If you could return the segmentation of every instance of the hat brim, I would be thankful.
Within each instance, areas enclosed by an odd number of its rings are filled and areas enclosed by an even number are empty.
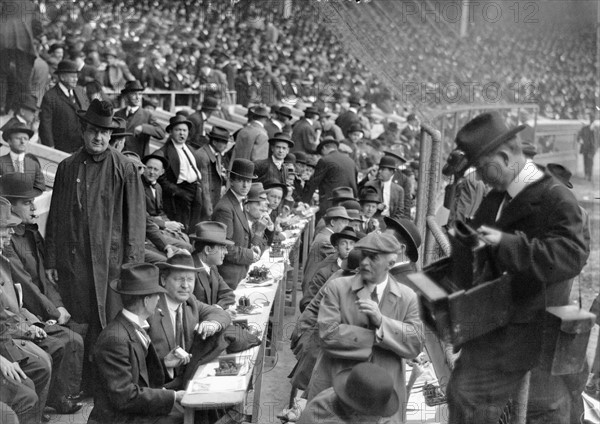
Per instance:
[[[85,111],[79,111],[76,112],[79,118],[80,119],[85,122],[89,124],[93,125],[99,128],[110,129],[112,130],[120,128],[120,126],[118,122],[113,117],[111,123],[112,121],[112,126],[106,126],[90,120],[85,117]]]
[[[290,148],[293,148],[295,144],[294,141],[288,139],[278,138],[275,137],[270,139],[269,138],[268,143],[271,145],[278,142],[283,142],[287,143]]]
[[[219,142],[227,143],[229,142],[229,138],[224,138],[226,137],[212,135],[212,137],[210,133],[208,135],[209,140]]]
[[[142,162],[145,166],[146,165],[147,161],[151,159],[155,159],[160,161],[163,165],[163,167],[166,171],[166,169],[169,165],[169,163],[165,157],[154,154],[149,154],[151,155],[147,155],[142,158]]]
[[[250,179],[256,179],[259,177],[255,175],[252,175],[240,174],[233,171],[229,171],[230,176],[232,174],[243,178]]]
[[[141,92],[145,91],[145,88],[137,88],[133,89],[129,88],[131,89],[125,89],[121,90],[120,94],[127,94],[133,92]]]
[[[328,144],[335,144],[338,148],[340,144],[341,143],[337,140],[328,140],[320,142],[316,148],[316,152],[318,153]]]
[[[54,74],[69,73],[80,73],[80,70],[60,70],[56,69],[58,70],[54,71]]]
[[[279,115],[285,117],[292,120],[293,116],[292,114],[283,113],[278,111],[277,113],[276,111],[276,115]]]
[[[400,404],[398,396],[394,389],[390,395],[390,398],[383,408],[377,405],[359,405],[352,397],[346,389],[347,385],[346,384],[352,369],[348,368],[339,372],[334,378],[333,385],[334,391],[342,402],[353,409],[363,414],[370,415],[375,415],[384,417],[388,417],[394,415],[398,411]]]
[[[184,121],[178,122],[172,125],[173,124],[169,124],[166,128],[165,131],[169,134],[174,125],[175,126],[182,124],[186,124],[187,125],[189,130],[192,131],[193,129],[193,123],[190,121],[186,121],[188,120]]]
[[[340,197],[332,197],[328,198],[328,201],[339,201],[341,202],[346,201],[350,201],[350,200],[354,201],[358,201],[359,200],[353,197],[342,196]]]
[[[118,289],[119,282],[122,280],[116,279],[110,282],[110,288],[115,292],[120,294],[131,295],[150,295],[154,294],[167,293],[167,291],[162,287],[158,285],[150,291],[150,289],[142,290],[124,291]]]
[[[346,239],[355,241],[355,242],[359,240],[359,236],[353,236],[346,234],[335,233],[330,236],[330,242],[334,247],[340,239]],[[351,222],[354,219],[350,218]]]
[[[170,264],[166,262],[159,262],[155,264],[161,271],[165,269],[177,270],[184,271],[197,272],[203,269],[204,268],[197,268],[183,265],[171,264]]]
[[[475,161],[485,155],[491,152],[501,145],[506,141],[512,138],[527,127],[527,125],[522,124],[498,136],[490,142],[485,147],[478,151],[476,155],[472,157],[468,155],[469,166],[474,165]]]
[[[188,236],[190,240],[192,240],[197,241],[204,242],[208,244],[215,244],[219,245],[230,246],[235,244],[234,242],[226,239],[215,239],[208,237],[199,237],[193,234]]]
[[[351,220],[352,218],[347,215],[345,216],[341,215],[337,215],[329,216],[325,215],[324,218],[331,219],[346,219]]]
[[[400,165],[405,164],[409,161],[406,158],[396,153],[388,151],[384,151],[384,156],[387,156],[392,157],[400,161]]]
[[[38,197],[43,194],[43,190],[34,187],[30,190],[24,193],[22,193],[17,195],[11,194],[3,194],[3,196],[8,197],[22,199],[30,199]]]
[[[17,133],[27,133],[30,139],[34,134],[34,131],[30,129],[18,127],[12,127],[14,128],[9,128],[3,132],[2,137],[4,141],[8,142],[11,135]]]
[[[403,235],[406,240],[410,242],[410,245],[407,246],[407,254],[409,258],[412,262],[418,262],[418,248],[417,243],[412,234],[402,225],[400,223],[389,217],[385,216],[384,221],[386,227],[390,227],[394,229]]]
[[[126,132],[124,133],[116,133],[111,134],[111,139],[125,137],[129,136],[133,136],[135,134],[127,132]]]

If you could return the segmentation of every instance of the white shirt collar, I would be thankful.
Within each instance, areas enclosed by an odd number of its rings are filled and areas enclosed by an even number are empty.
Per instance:
[[[20,162],[24,161],[25,155],[25,153],[23,153],[17,154],[11,151],[10,150],[10,155],[11,159],[14,163],[16,161]]]
[[[312,119],[306,118],[305,118],[307,122],[309,122],[312,127],[313,123]]]
[[[349,111],[356,113],[358,113],[358,109],[354,107],[349,107],[348,110]]]
[[[273,163],[278,167],[276,168],[281,169],[282,166],[284,162],[284,160],[278,160],[273,156],[271,156]]]
[[[168,309],[173,313],[175,313],[181,304],[182,303],[177,303],[173,301],[170,297],[165,294],[165,298]]]
[[[139,106],[127,106],[127,110],[128,114],[132,114],[136,112],[141,107]]]
[[[383,295],[384,291],[386,288],[388,284],[389,280],[389,274],[386,273],[386,276],[384,280],[380,283],[376,285],[377,294],[379,301],[380,302],[381,302]]]
[[[200,263],[203,268],[207,273],[208,274],[210,275],[210,267],[207,265],[201,260],[200,259]]]
[[[149,328],[149,324],[146,320],[142,320],[138,315],[126,309],[123,309],[122,311],[125,318],[129,320],[131,322],[145,330]]]
[[[515,198],[525,187],[543,178],[544,173],[535,165],[532,160],[528,159],[522,169],[512,182],[508,186],[506,191],[512,197],[510,198]]]
[[[276,126],[281,130],[283,127],[283,123],[275,119],[272,119],[272,123]]]
[[[252,121],[257,124],[263,128],[264,128],[264,124],[261,121],[257,120]]]

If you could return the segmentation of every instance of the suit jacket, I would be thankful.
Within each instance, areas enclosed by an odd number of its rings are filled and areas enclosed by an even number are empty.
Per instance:
[[[374,329],[366,314],[359,311],[357,300],[371,297],[365,288],[360,275],[331,280],[322,288],[323,296],[318,315],[318,324],[321,349],[308,387],[308,399],[309,403],[320,392],[332,386],[334,376],[342,369],[349,368],[359,363],[369,361],[386,369],[394,381],[394,388],[400,400],[401,407],[396,414],[379,422],[401,423],[405,414],[406,394],[405,370],[404,359],[413,359],[422,351],[424,335],[419,313],[417,295],[409,288],[397,282],[392,276],[388,276],[388,283],[381,297],[379,307],[383,316],[381,326],[378,330]]]
[[[205,145],[196,151],[196,155],[199,168],[203,178],[204,208],[206,215],[204,220],[208,220],[212,215],[214,208],[221,197],[221,190],[226,181],[226,177],[221,170],[217,170],[217,158],[210,145]],[[225,168],[224,157],[221,157],[221,166]]]
[[[205,121],[201,111],[196,111],[187,118],[193,123],[193,128],[188,138],[188,142],[197,149],[202,147],[207,144],[209,140],[206,134],[203,135]]]
[[[258,179],[257,181],[263,183],[263,184],[276,182],[286,184],[286,175],[285,169],[282,164],[282,168],[283,169],[279,170],[271,158],[269,158],[262,160],[255,162],[255,175],[257,175]]]
[[[291,151],[294,152],[300,151],[312,154],[314,154],[318,143],[313,125],[305,118],[302,118],[294,124],[291,137],[295,144]]]
[[[247,125],[240,130],[236,138],[236,142],[232,156],[232,161],[237,158],[242,158],[254,161],[265,159],[268,157],[269,148],[267,131],[265,129],[261,124],[256,121],[250,121]]]
[[[29,175],[35,188],[45,191],[46,187],[44,175],[43,175],[39,161],[34,155],[27,153],[26,152],[24,160],[24,166],[25,174]],[[0,176],[9,173],[16,172],[10,153],[0,157]]]
[[[89,101],[83,87],[77,87],[73,90],[76,104],[72,103],[57,84],[47,92],[43,97],[39,116],[40,120],[39,131],[40,140],[42,144],[70,153],[75,151],[82,146],[82,127],[78,115],[76,114],[77,110],[86,110],[89,106]]]
[[[140,107],[131,116],[127,117],[127,108],[119,109],[114,116],[126,119],[126,132],[133,133],[136,126],[142,126],[142,131],[140,134],[126,137],[124,150],[134,152],[142,158],[148,153],[148,147],[151,136],[162,141],[166,134],[165,131],[159,124],[151,112],[141,107]]]
[[[234,193],[230,189],[219,201],[214,209],[213,213],[212,220],[224,223],[227,227],[227,239],[234,242],[234,245],[226,247],[228,251],[222,265],[218,267],[219,273],[230,287],[235,290],[239,282],[246,276],[250,264],[253,263],[253,253],[251,247],[254,245],[260,246],[262,250],[265,246],[264,238],[252,233],[246,214],[242,209]]]
[[[93,409],[87,423],[153,423],[159,415],[169,415],[175,403],[175,391],[163,389],[164,375],[160,360],[152,344],[146,350],[139,337],[133,324],[120,311],[116,318],[109,323],[99,336],[93,351],[94,359],[98,372],[100,389],[96,391]]]
[[[144,189],[146,206],[146,210],[151,221],[157,224],[161,229],[164,228],[166,216],[163,209],[162,187],[158,182],[154,186],[156,194],[154,195],[150,184],[143,175],[141,178]]]
[[[319,202],[321,214],[323,213],[333,204],[328,199],[335,188],[343,186],[352,187],[355,197],[358,193],[357,186],[357,171],[356,164],[345,154],[338,151],[334,151],[320,159],[315,168],[314,173],[305,186],[303,198],[305,203],[309,203],[315,190],[319,188]]]
[[[204,270],[202,270],[196,273],[196,282],[194,288],[194,294],[199,301],[211,305],[218,305],[225,309],[226,309],[231,305],[235,304],[235,295],[232,289],[227,284],[220,275],[216,266],[210,266],[211,271],[209,276]],[[197,254],[194,257],[194,262],[196,267],[200,267],[200,260]]]

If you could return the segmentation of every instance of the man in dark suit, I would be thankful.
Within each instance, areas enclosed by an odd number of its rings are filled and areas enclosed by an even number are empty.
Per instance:
[[[342,130],[344,137],[349,138],[349,130],[352,125],[360,122],[360,118],[358,114],[361,106],[359,98],[355,96],[351,96],[348,101],[349,101],[349,108],[338,116],[335,121],[335,124]]]
[[[166,143],[155,153],[163,156],[169,164],[164,175],[160,177],[159,182],[163,189],[163,197],[165,210],[168,216],[184,225],[187,232],[191,231],[197,222],[201,220],[203,204],[203,197],[202,176],[197,158],[187,141],[193,125],[185,116],[177,115],[170,119],[170,122],[166,129],[170,135]]]
[[[0,157],[0,176],[10,173],[17,173],[25,175],[31,180],[35,188],[44,191],[46,185],[39,161],[34,155],[26,153],[27,146],[30,138],[34,132],[22,124],[11,127],[4,131],[2,135],[3,139],[9,144],[10,152],[5,155]]]
[[[89,106],[89,101],[83,87],[77,86],[78,71],[77,66],[73,61],[64,60],[59,63],[56,73],[59,82],[43,96],[40,114],[39,136],[42,144],[70,153],[82,147],[81,139],[82,127],[77,113],[78,110],[86,110]]]
[[[226,148],[230,138],[230,134],[228,130],[224,128],[214,126],[208,135],[209,139],[209,144],[205,145],[196,152],[197,159],[199,164],[200,171],[203,176],[203,199],[204,205],[201,220],[208,220],[212,216],[214,207],[221,198],[226,181],[226,168],[224,162],[223,153]]]
[[[320,131],[316,131],[315,128],[320,115],[318,110],[312,107],[307,107],[304,112],[304,117],[297,121],[293,126],[292,135],[291,137],[295,144],[293,151],[294,153],[298,151],[304,152],[310,154],[314,154],[319,143]]]
[[[397,168],[397,164],[393,157],[385,156],[381,158],[378,167],[376,185],[381,195],[382,203],[385,207],[380,214],[381,216],[409,218],[411,213],[405,209],[404,189],[400,186],[392,181],[392,179]]]
[[[146,331],[149,327],[147,320],[154,314],[161,294],[167,293],[165,289],[159,285],[159,269],[151,264],[139,264],[131,263],[122,266],[120,278],[111,282],[110,288],[121,295],[124,308],[107,326],[101,333],[94,348],[94,361],[98,369],[100,389],[95,393],[93,409],[89,417],[88,424],[128,423],[145,424],[183,424],[183,414],[179,405],[185,393],[184,390],[170,390],[163,387],[165,381],[162,363]]]
[[[294,147],[294,143],[289,136],[283,133],[277,133],[274,137],[269,139],[269,142],[271,154],[268,158],[256,162],[255,172],[258,177],[258,182],[265,184],[272,182],[286,184],[287,175],[286,174],[284,165],[284,161],[290,150],[290,149]]]
[[[199,301],[193,294],[196,277],[196,273],[202,270],[194,266],[194,261],[190,255],[178,253],[164,262],[156,264],[161,271],[160,284],[167,292],[160,294],[157,311],[147,319],[150,327],[148,334],[169,378],[166,380],[175,380],[168,386],[175,389],[183,388],[183,381],[175,378],[183,375],[184,369],[190,359],[186,357],[179,357],[175,351],[178,347],[190,353],[192,346],[195,337],[206,339],[220,332],[229,326],[231,319],[228,313],[222,309]]]
[[[22,93],[20,98],[19,105],[15,113],[0,129],[0,131],[4,132],[8,129],[14,126],[24,126],[33,131],[33,128],[36,114],[39,110],[38,106],[38,101],[36,97],[27,93]]]
[[[128,81],[121,93],[125,99],[126,107],[115,112],[115,117],[126,119],[127,123],[124,131],[134,133],[126,138],[124,150],[136,153],[140,158],[145,156],[148,152],[148,147],[151,136],[162,141],[166,134],[164,130],[158,123],[151,112],[141,107],[142,95],[144,88],[140,82],[136,80],[134,81]]]
[[[190,134],[189,141],[194,148],[199,149],[208,143],[208,138],[204,126],[205,123],[212,114],[218,109],[219,103],[218,99],[211,97],[204,97],[202,104],[201,109],[196,111],[187,118],[193,123],[193,128]]]
[[[194,295],[202,302],[220,307],[226,309],[235,303],[235,295],[233,291],[227,284],[220,275],[217,267],[223,264],[224,259],[227,252],[227,246],[233,245],[233,241],[227,240],[227,229],[224,224],[214,221],[205,221],[196,225],[195,230],[195,234],[190,237],[194,243],[194,249],[193,256],[195,266],[200,269],[196,274],[196,283],[194,287]]]
[[[262,241],[261,237],[253,235],[248,218],[244,211],[244,200],[249,193],[254,176],[254,163],[245,159],[237,159],[233,161],[230,173],[230,188],[227,192],[219,201],[215,207],[213,213],[212,220],[225,224],[227,228],[227,239],[235,243],[228,247],[224,262],[219,268],[219,273],[231,288],[235,289],[240,281],[246,276],[249,266],[260,259],[262,252],[261,245]]]
[[[357,173],[356,164],[346,155],[338,151],[339,142],[332,138],[326,138],[317,146],[317,152],[322,156],[315,168],[314,174],[306,184],[304,190],[303,199],[305,203],[309,203],[315,190],[318,188],[319,192],[319,203],[320,207],[316,217],[317,221],[331,205],[329,198],[334,189],[338,187],[351,187],[355,197],[357,194]]]
[[[248,110],[249,123],[237,133],[235,146],[232,153],[232,159],[241,158],[254,161],[266,159],[268,155],[268,136],[265,128],[265,124],[269,117],[267,109],[263,106],[255,106]]]
[[[546,306],[568,305],[572,278],[579,274],[587,259],[588,253],[584,236],[584,226],[581,211],[576,199],[566,186],[554,179],[549,172],[524,157],[517,134],[524,126],[509,129],[500,114],[493,112],[479,115],[465,125],[458,133],[456,139],[457,147],[465,153],[469,165],[475,166],[483,181],[493,189],[483,200],[472,223],[482,239],[491,247],[494,265],[498,270],[512,275],[513,304],[506,306],[513,312],[507,325],[463,344],[447,388],[451,423],[497,422],[507,402],[529,370],[536,369],[540,359]],[[538,386],[532,381],[531,393],[547,392],[546,405],[542,399],[534,409],[528,408],[527,414],[542,422],[569,422],[570,403],[565,380],[560,376],[550,376],[546,371],[544,387]],[[560,408],[551,408],[550,404],[560,398]]]

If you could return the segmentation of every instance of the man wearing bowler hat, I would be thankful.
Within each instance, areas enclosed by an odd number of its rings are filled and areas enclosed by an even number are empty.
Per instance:
[[[517,135],[525,126],[508,128],[500,114],[493,112],[477,116],[460,129],[456,138],[457,148],[463,152],[470,166],[474,166],[484,182],[493,189],[485,196],[472,222],[479,235],[492,249],[492,259],[498,270],[512,274],[513,305],[507,305],[513,312],[507,325],[463,344],[460,355],[453,370],[447,390],[450,412],[450,423],[488,423],[497,422],[509,398],[514,395],[523,377],[538,365],[541,351],[545,307],[568,304],[572,278],[579,274],[585,263],[588,255],[584,238],[582,214],[575,198],[568,188],[556,181],[548,171],[525,158]],[[548,374],[543,388],[532,381],[531,392],[539,394],[542,390],[547,403],[542,402],[526,411],[532,422],[570,422],[566,380]]]
[[[42,144],[71,154],[82,146],[81,137],[83,127],[77,114],[77,110],[87,110],[90,104],[83,87],[77,86],[78,72],[78,67],[76,63],[65,59],[59,63],[55,73],[58,78],[58,83],[43,95],[40,114],[39,136]]]
[[[110,288],[121,296],[123,308],[101,333],[94,348],[94,361],[97,367],[99,376],[99,388],[94,395],[94,407],[88,419],[88,424],[117,423],[126,423],[133,422],[143,424],[157,423],[172,424],[183,423],[183,414],[179,404],[185,394],[184,390],[172,390],[164,388],[165,377],[162,363],[147,332],[149,328],[148,319],[155,313],[161,294],[168,292],[159,285],[159,269],[152,264],[138,263],[130,263],[122,266],[120,278],[111,281]]]
[[[257,178],[254,174],[254,163],[245,159],[235,159],[232,164],[230,175],[230,188],[217,204],[214,209],[212,220],[225,224],[227,231],[227,239],[235,244],[228,246],[224,262],[219,268],[219,272],[225,281],[233,290],[238,284],[246,275],[249,265],[259,260],[262,253],[261,245],[264,239],[253,235],[249,221],[244,211],[244,204],[252,186],[252,179]]]
[[[195,266],[200,269],[196,274],[196,283],[194,287],[194,294],[196,298],[205,303],[226,309],[235,303],[235,295],[233,291],[222,278],[218,271],[218,267],[222,265],[224,261],[228,246],[232,246],[233,242],[227,239],[227,229],[224,223],[213,221],[205,221],[196,225],[194,234],[190,236],[194,244],[194,248],[193,257]]]
[[[126,137],[124,150],[133,152],[139,155],[140,158],[148,154],[148,147],[151,136],[162,141],[166,134],[165,131],[158,123],[150,111],[141,107],[144,88],[140,82],[136,80],[126,82],[121,94],[125,101],[126,106],[115,112],[115,116],[126,120],[125,132],[133,134]]]
[[[34,155],[27,153],[27,148],[30,138],[33,136],[34,132],[26,126],[22,124],[15,124],[2,133],[3,140],[7,142],[10,148],[9,153],[0,157],[0,176],[5,174],[14,172],[26,175],[33,183],[36,188],[43,191],[45,190],[45,179],[38,159]]]
[[[205,123],[214,112],[218,110],[219,106],[219,100],[213,97],[205,97],[203,101],[200,109],[191,114],[188,118],[193,124],[193,129],[189,137],[190,143],[194,148],[198,149],[206,145],[209,140],[206,133],[204,126]]]
[[[269,139],[270,151],[270,157],[256,162],[255,172],[258,177],[258,181],[264,184],[273,182],[285,184],[287,177],[284,165],[284,161],[290,150],[294,145],[294,143],[289,136],[283,133],[277,133],[274,137]]]
[[[295,144],[293,151],[294,153],[298,151],[304,152],[310,154],[315,154],[315,152],[319,143],[320,135],[321,130],[315,130],[320,114],[320,113],[315,107],[307,107],[304,111],[304,117],[297,121],[293,126],[292,135],[291,137]]]
[[[268,135],[264,125],[269,118],[268,110],[265,106],[260,105],[249,108],[248,113],[249,122],[237,133],[235,146],[232,153],[232,159],[241,158],[251,160],[254,162],[258,160],[266,159],[268,155],[269,144],[268,143]]]
[[[384,368],[393,381],[393,386],[402,407],[383,422],[402,423],[405,418],[406,390],[404,360],[415,358],[422,350],[423,333],[416,294],[409,288],[396,281],[388,272],[396,261],[401,247],[396,238],[389,234],[370,233],[355,244],[355,249],[361,250],[362,256],[359,273],[355,276],[330,280],[323,288],[323,297],[318,315],[318,325],[322,348],[312,374],[308,389],[309,402],[325,389],[333,386],[335,376],[339,371],[363,362],[371,362]]]
[[[226,171],[227,165],[224,160],[223,153],[227,147],[230,137],[229,131],[222,127],[214,126],[208,134],[209,142],[196,151],[197,158],[203,179],[203,184],[204,204],[201,220],[208,220],[212,215],[214,207],[220,199],[223,193],[223,189],[226,185],[227,177]]]

